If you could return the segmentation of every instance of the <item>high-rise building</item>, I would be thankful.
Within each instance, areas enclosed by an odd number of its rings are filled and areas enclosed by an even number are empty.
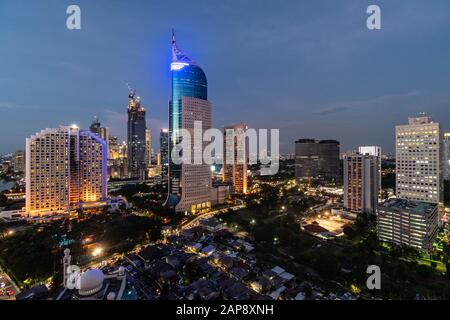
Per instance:
[[[448,133],[444,133],[443,146],[443,176],[445,180],[450,180],[450,132],[446,132]]]
[[[319,154],[317,141],[314,139],[300,139],[295,142],[295,174],[298,179],[309,178],[314,178],[318,177],[319,168]]]
[[[13,171],[17,173],[24,173],[25,171],[25,151],[21,150],[17,150],[13,155],[13,160],[12,158],[13,164]]]
[[[80,208],[89,208],[105,204],[107,193],[107,150],[105,141],[92,132],[81,130],[75,126],[62,126],[54,129],[45,129],[26,140],[26,213],[33,216],[61,213]]]
[[[117,136],[110,136],[109,139],[108,162],[108,177],[115,179],[128,179],[128,169],[127,152],[126,143],[124,142],[120,144]]]
[[[340,155],[340,143],[335,140],[322,140],[318,142],[319,154],[319,176],[326,180],[336,180],[340,179],[341,175],[339,153]]]
[[[91,132],[92,132],[100,136],[100,132],[101,124],[97,116],[94,116],[93,120],[89,128]]]
[[[335,180],[340,178],[340,159],[339,161],[340,146],[339,142],[335,140],[326,140],[304,139],[298,139],[295,144],[295,162],[296,176],[298,179],[311,178],[321,178],[327,180]]]
[[[168,129],[163,128],[160,132],[160,154],[159,152],[160,160],[160,164],[162,173],[165,177],[168,173],[169,161],[169,136]]]
[[[357,152],[351,152],[344,155],[343,159],[344,173],[344,206],[347,210],[355,212],[375,213],[378,200],[379,190],[379,183],[378,156],[369,155],[368,153],[364,154],[361,154]]]
[[[118,137],[116,136],[110,136],[109,139],[108,143],[109,147],[108,152],[108,160],[114,160],[119,158],[119,146]]]
[[[436,204],[399,199],[391,199],[378,206],[377,211],[377,235],[380,240],[394,243],[398,245],[406,245],[423,250],[430,250],[438,232],[439,218],[439,210]]]
[[[248,145],[247,145],[245,132],[248,128],[246,124],[243,123],[224,127],[224,148],[222,174],[222,181],[233,186],[233,192],[240,194],[247,194],[247,188],[248,152]],[[228,158],[232,159],[230,163]]]
[[[146,159],[147,167],[150,167],[152,164],[152,143],[151,138],[152,140],[151,130],[152,129],[148,128],[146,130]]]
[[[101,124],[98,118],[96,117],[94,117],[93,121],[90,126],[90,131],[96,134],[108,143],[109,135],[109,129],[110,128],[101,126]]]
[[[390,200],[377,207],[377,236],[382,240],[400,244],[404,244],[428,251],[436,237],[437,230],[441,219],[443,195],[443,167],[442,158],[443,154],[442,141],[442,134],[439,123],[435,123],[427,114],[421,114],[416,117],[409,117],[407,125],[396,125],[396,194],[398,199]]]
[[[135,90],[130,88],[129,90],[128,103],[128,113],[127,136],[128,164],[129,168],[128,173],[130,178],[144,180],[146,177],[147,166],[146,161],[146,110],[141,105],[140,97],[136,96]]]
[[[422,114],[417,117],[410,117],[407,125],[396,125],[396,193],[398,198],[408,200],[421,201],[429,203],[441,204],[443,200],[443,174],[442,153],[442,134],[439,123],[433,122],[431,118],[424,114]]]
[[[177,164],[172,160],[171,152],[175,146],[181,142],[181,129],[185,129],[190,132],[193,138],[194,122],[201,122],[203,132],[211,127],[211,113],[212,105],[207,99],[207,79],[202,69],[182,52],[178,47],[173,33],[172,42],[172,61],[171,65],[172,79],[172,95],[169,105],[169,176],[168,191],[169,195],[167,203],[170,206],[175,206],[176,211],[188,211],[195,213],[206,211],[211,207],[211,176],[210,165],[204,163],[200,164],[189,164],[185,163]],[[208,142],[202,142],[202,151],[206,146]]]
[[[360,146],[358,149],[359,153],[363,155],[367,155],[376,156],[378,159],[378,189],[381,194],[382,183],[381,185],[381,179],[382,175],[381,166],[382,155],[381,148],[380,146]]]
[[[106,141],[108,153],[109,153],[109,128],[107,127],[102,127],[98,117],[95,116],[90,126],[90,131],[94,133],[101,138]]]

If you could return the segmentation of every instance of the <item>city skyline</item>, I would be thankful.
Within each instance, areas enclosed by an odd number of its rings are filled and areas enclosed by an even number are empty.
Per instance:
[[[329,5],[319,11],[319,5],[306,2],[278,4],[263,1],[257,9],[253,4],[244,4],[239,12],[232,11],[234,3],[220,4],[221,14],[231,19],[232,23],[216,14],[215,10],[199,4],[179,4],[175,13],[169,5],[135,1],[136,13],[131,24],[123,3],[108,1],[108,12],[100,10],[105,3],[78,1],[84,17],[82,30],[70,32],[64,27],[66,2],[49,9],[43,5],[6,1],[1,4],[15,9],[6,17],[0,9],[0,28],[5,37],[3,75],[0,79],[1,94],[0,109],[7,122],[1,122],[0,153],[11,153],[24,147],[24,138],[42,128],[74,123],[86,128],[94,115],[122,140],[126,140],[126,114],[122,111],[126,103],[126,80],[136,88],[150,111],[147,117],[148,126],[155,132],[167,127],[167,100],[170,95],[170,56],[168,52],[171,26],[178,30],[184,51],[200,60],[211,81],[211,99],[216,105],[213,127],[220,128],[229,123],[247,122],[250,127],[280,128],[280,147],[282,153],[293,152],[294,141],[301,138],[336,139],[342,143],[342,152],[364,144],[380,145],[388,154],[394,152],[394,126],[402,122],[405,117],[425,111],[446,127],[450,97],[445,91],[445,75],[450,69],[450,64],[445,58],[450,50],[446,41],[449,31],[442,8],[450,5],[441,1],[426,5],[415,2],[404,4],[379,3],[383,10],[383,28],[375,33],[365,27],[365,2],[347,1],[338,6]],[[245,15],[266,17],[248,24]],[[117,23],[101,24],[107,14]],[[194,19],[185,13],[194,11],[203,19]],[[367,134],[353,135],[355,130],[362,130]],[[158,16],[151,16],[152,9],[159,11]],[[152,145],[160,144],[155,134]],[[30,37],[31,25],[37,36]],[[114,38],[109,32],[112,27]]]
[[[107,301],[129,300],[164,301],[163,312],[180,316],[283,316],[288,302],[365,300],[450,300],[450,95],[448,88],[450,37],[446,0],[434,0],[433,4],[412,0],[400,2],[359,0],[275,0],[211,2],[206,0],[164,2],[137,0],[76,0],[41,0],[30,4],[23,0],[3,0],[0,6],[0,70],[0,218],[0,300]]]

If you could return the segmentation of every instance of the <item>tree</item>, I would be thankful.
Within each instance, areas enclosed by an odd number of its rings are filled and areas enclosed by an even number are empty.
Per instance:
[[[307,299],[311,299],[312,297],[312,293],[313,291],[311,285],[309,283],[305,283],[302,288],[305,295],[306,300]]]
[[[343,231],[344,233],[350,240],[354,238],[355,236],[355,232],[351,225],[346,225],[343,227]]]
[[[4,222],[0,220],[0,239],[2,239],[6,236],[5,235],[7,228],[7,224]]]
[[[313,267],[317,269],[321,276],[322,276],[327,279],[335,279],[338,274],[339,268],[337,257],[330,252],[323,252],[319,251],[314,262],[314,266]]]
[[[5,206],[7,204],[8,200],[6,196],[2,193],[0,195],[0,207]]]

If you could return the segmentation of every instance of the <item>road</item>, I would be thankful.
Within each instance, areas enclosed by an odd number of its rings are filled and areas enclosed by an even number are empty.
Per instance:
[[[217,214],[224,213],[228,211],[230,209],[235,211],[241,209],[245,208],[245,204],[239,204],[241,205],[237,205],[230,207],[224,208],[202,214],[196,217],[192,220],[181,226],[181,229],[188,229],[195,225],[199,220],[211,217]]]
[[[0,300],[10,300],[15,299],[15,295],[19,293],[21,291],[11,279],[8,274],[3,271],[0,266],[0,287],[1,285],[0,292]],[[7,294],[8,291],[12,291],[14,293],[11,296]]]

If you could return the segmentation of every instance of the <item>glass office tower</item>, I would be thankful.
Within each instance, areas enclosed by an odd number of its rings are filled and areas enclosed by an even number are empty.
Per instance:
[[[182,165],[173,164],[171,152],[176,144],[181,143],[180,132],[183,126],[183,98],[195,98],[203,101],[207,101],[207,80],[204,72],[198,65],[184,54],[177,46],[174,32],[173,31],[172,42],[172,60],[171,64],[172,82],[172,96],[169,102],[169,186],[168,184],[169,192],[168,205],[175,206],[180,200],[182,193]]]
[[[146,110],[141,105],[140,97],[136,97],[136,90],[129,88],[128,105],[127,140],[128,147],[127,152],[128,164],[129,168],[128,170],[129,178],[142,180],[146,179],[147,164],[146,163]]]

